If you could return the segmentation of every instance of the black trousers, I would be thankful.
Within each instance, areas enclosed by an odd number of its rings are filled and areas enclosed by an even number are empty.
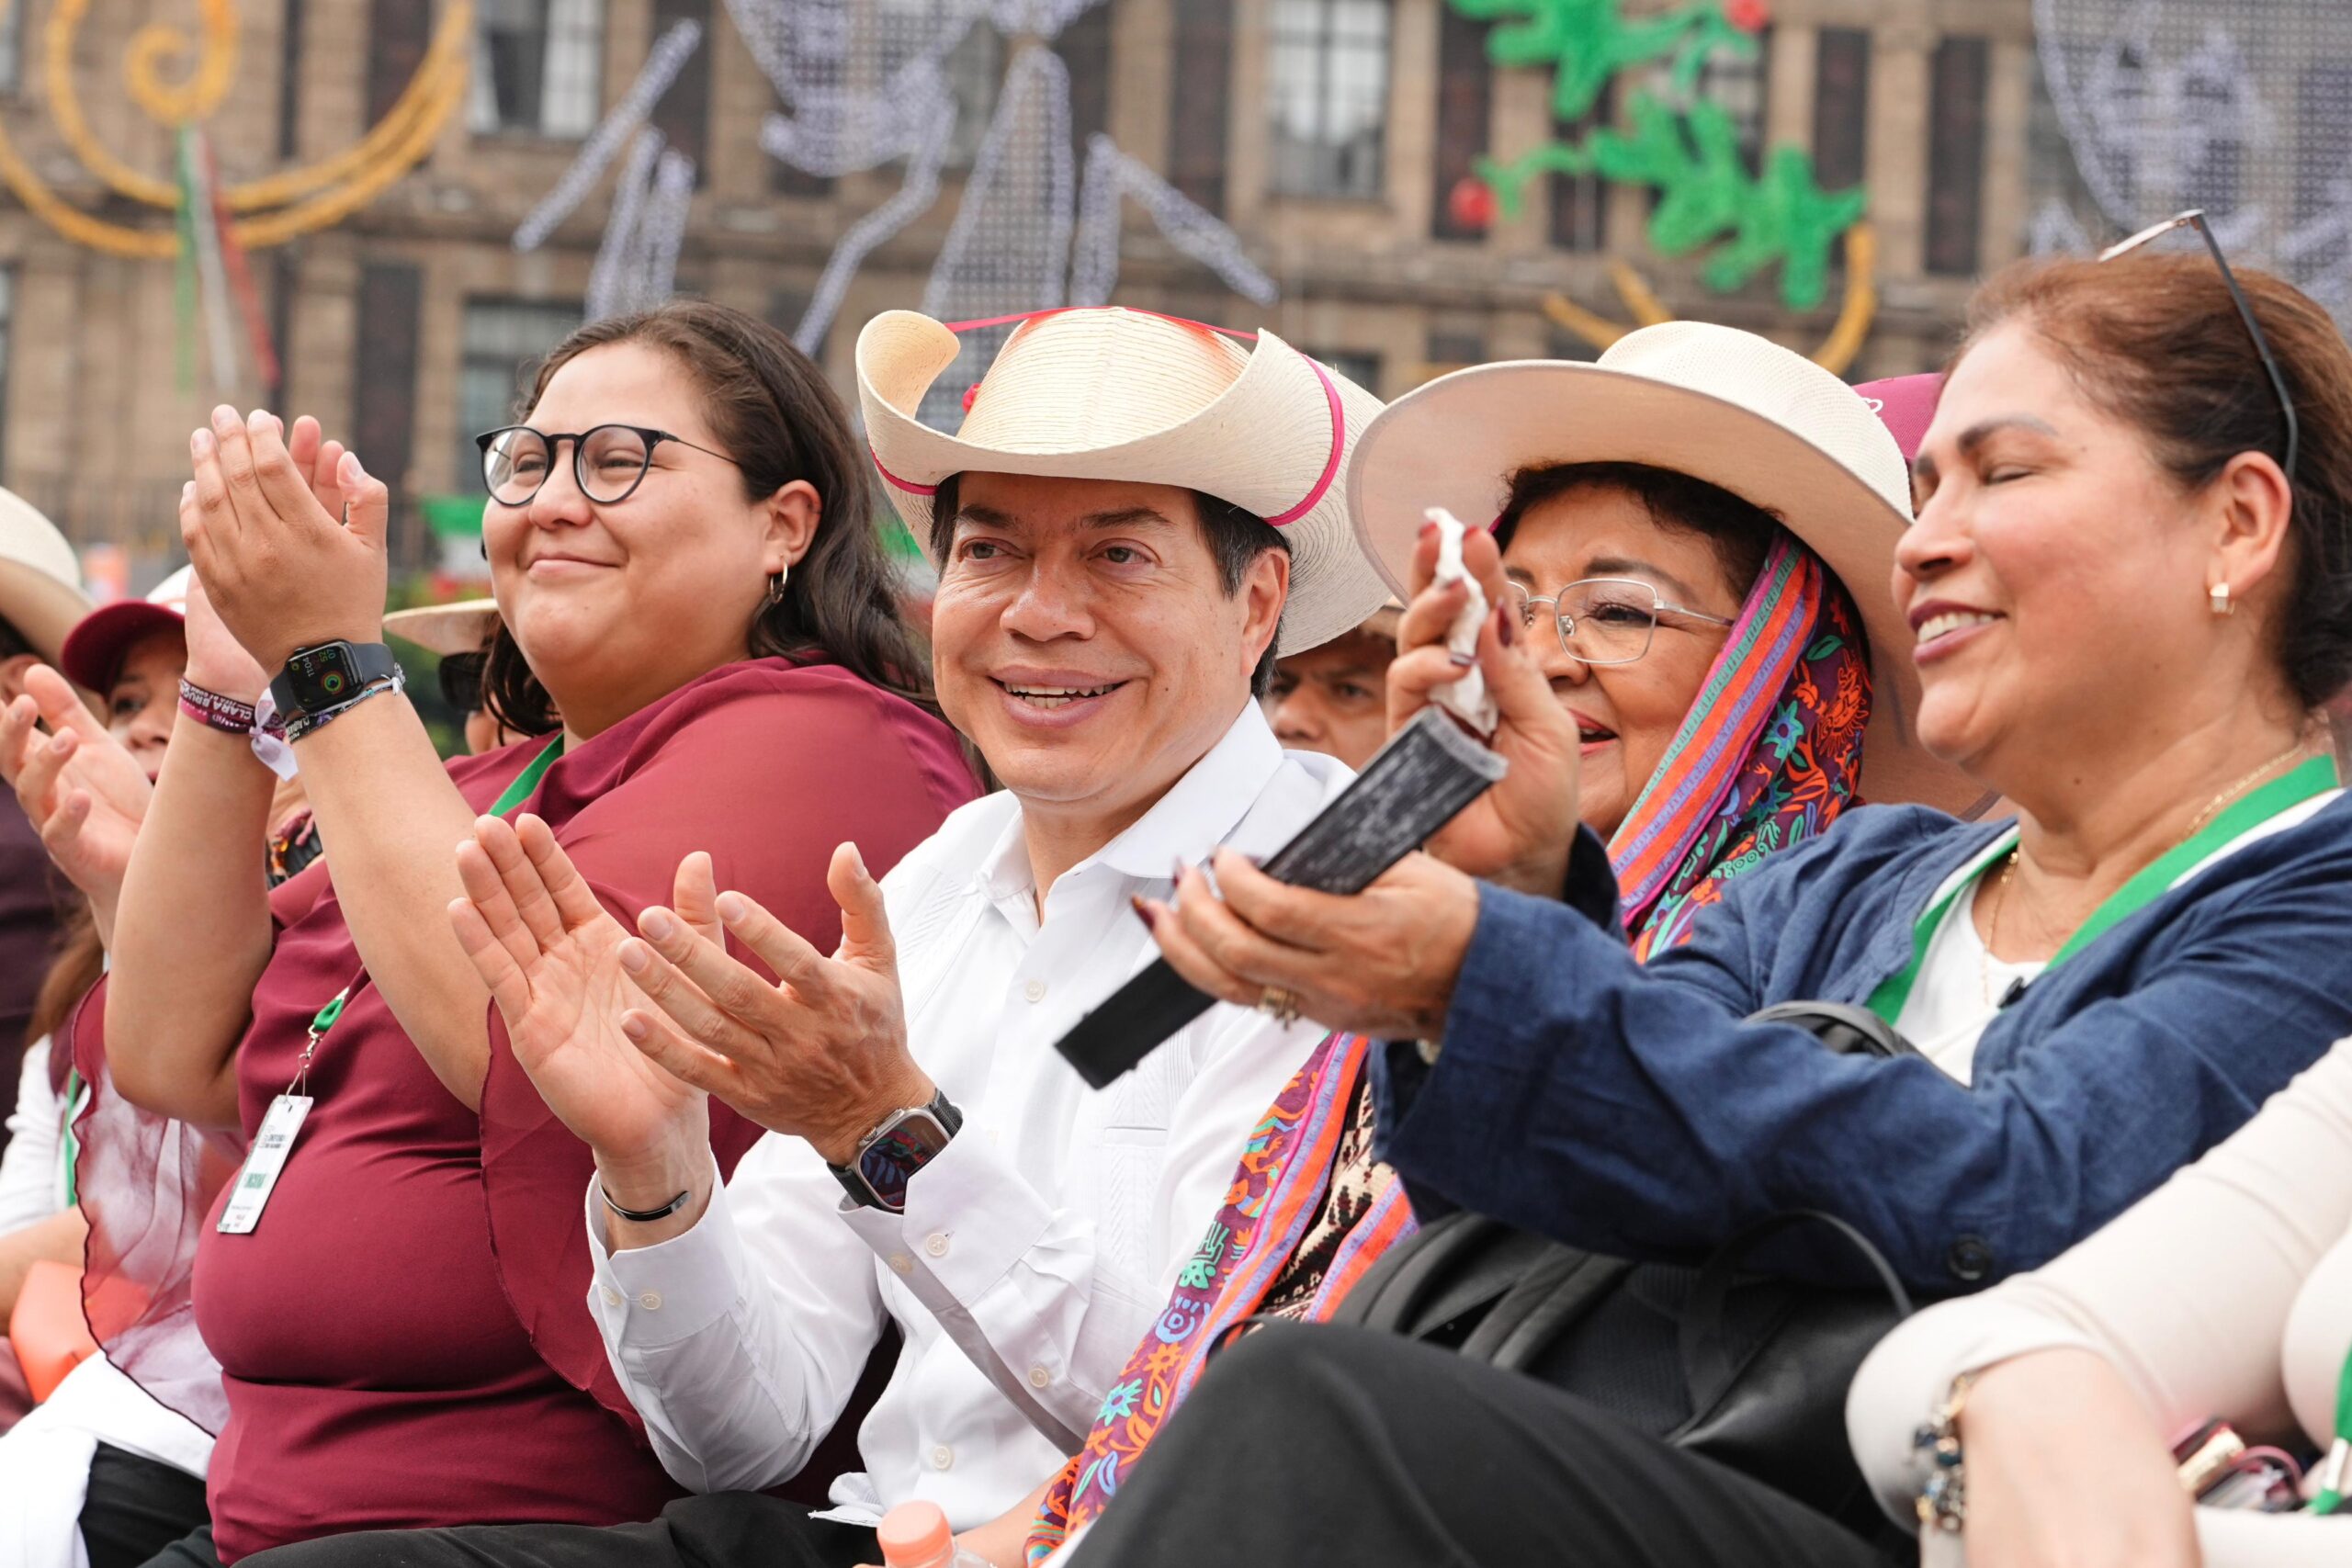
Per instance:
[[[533,1524],[366,1532],[331,1537],[265,1551],[241,1561],[239,1568],[849,1568],[880,1560],[873,1529],[814,1519],[807,1507],[758,1494],[725,1493],[679,1499],[650,1523],[602,1528],[573,1525]],[[191,1568],[198,1565],[158,1563],[155,1568]]]
[[[93,1456],[79,1526],[92,1568],[139,1568],[195,1532],[202,1534],[205,1559],[210,1558],[209,1517],[205,1481],[175,1468],[101,1442]]]
[[[1080,1560],[1112,1568],[1195,1568],[1225,1562],[1449,1568],[1883,1568],[1889,1560],[1832,1521],[1742,1475],[1629,1430],[1592,1406],[1535,1381],[1392,1336],[1351,1328],[1271,1325],[1223,1352],[1133,1470],[1080,1550]]]

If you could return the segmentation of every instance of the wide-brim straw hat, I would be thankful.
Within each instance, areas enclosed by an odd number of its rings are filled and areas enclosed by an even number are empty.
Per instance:
[[[1594,362],[1528,361],[1476,366],[1436,379],[1397,400],[1367,430],[1348,475],[1349,504],[1363,547],[1399,593],[1407,592],[1412,552],[1428,507],[1443,506],[1473,526],[1498,519],[1513,472],[1531,466],[1601,461],[1647,464],[1704,479],[1773,514],[1838,575],[1862,615],[1872,657],[1873,699],[1863,754],[1862,794],[1870,801],[1922,803],[1965,813],[1986,799],[1984,788],[1921,748],[1914,726],[1921,689],[1910,654],[1915,638],[1890,595],[1895,547],[1911,520],[1907,465],[1894,435],[1853,389],[1807,358],[1750,333],[1710,323],[1677,321],[1628,333]]]
[[[943,479],[969,471],[1164,484],[1207,492],[1280,528],[1291,556],[1290,585],[1277,650],[1287,656],[1356,628],[1387,599],[1389,590],[1358,548],[1340,483],[1351,452],[1383,405],[1369,392],[1263,331],[1250,347],[1215,329],[1145,311],[1106,306],[1053,311],[1028,319],[1012,333],[971,397],[956,434],[932,430],[916,417],[924,395],[958,355],[959,339],[950,327],[913,310],[887,311],[865,324],[854,354],[860,400],[874,458],[919,547],[931,555],[932,499]]]
[[[117,601],[89,613],[73,628],[60,649],[59,666],[70,680],[89,690],[102,694],[114,683],[131,648],[143,637],[162,630],[185,631],[186,605],[193,575],[193,566],[184,566],[168,575],[143,599]]]
[[[484,598],[415,607],[388,614],[383,621],[384,631],[444,657],[482,652],[501,620],[495,599]]]
[[[0,488],[0,615],[47,660],[55,664],[72,627],[92,610],[91,601],[81,588],[78,559],[62,532],[40,512],[14,492]]]

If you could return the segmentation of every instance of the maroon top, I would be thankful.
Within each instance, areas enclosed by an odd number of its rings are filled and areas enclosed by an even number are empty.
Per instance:
[[[257,1228],[246,1236],[203,1230],[196,1263],[197,1323],[223,1371],[230,1416],[209,1468],[209,1505],[222,1560],[344,1530],[529,1521],[603,1524],[648,1519],[676,1495],[616,1386],[584,1298],[592,1279],[582,1218],[592,1158],[546,1109],[514,1060],[493,1008],[490,1069],[479,1119],[446,1092],[372,987],[362,987],[318,1052],[309,1076],[314,1104]],[[767,660],[729,665],[667,696],[558,761],[526,805],[545,819],[609,909],[629,925],[646,904],[669,901],[676,863],[695,848],[714,852],[719,886],[745,891],[827,950],[840,928],[823,874],[836,843],[854,839],[878,872],[926,837],[976,789],[949,728],[837,668]],[[329,881],[307,913],[284,927],[254,996],[254,1021],[239,1051],[240,1114],[248,1137],[292,1076],[311,1017],[362,967]],[[540,749],[535,740],[450,766],[468,802],[485,810]],[[714,1105],[713,1141],[729,1170],[758,1131]],[[277,895],[300,899],[316,867]]]
[[[59,945],[63,913],[58,881],[36,828],[10,795],[0,794],[0,1064],[11,1087],[39,991]],[[0,1148],[8,1141],[6,1127],[0,1127]]]

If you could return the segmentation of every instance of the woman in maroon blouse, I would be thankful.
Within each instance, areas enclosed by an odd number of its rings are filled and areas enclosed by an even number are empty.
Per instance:
[[[503,720],[536,739],[444,767],[413,708],[394,690],[347,707],[293,743],[331,859],[268,895],[250,845],[262,830],[271,782],[242,735],[194,725],[157,791],[130,866],[102,1032],[115,1089],[147,1109],[254,1140],[274,1100],[294,1089],[311,1103],[258,1221],[243,1235],[221,1230],[226,1192],[199,1234],[193,1292],[197,1323],[222,1371],[228,1406],[209,1478],[210,1527],[173,1548],[175,1560],[230,1562],[271,1546],[350,1529],[514,1520],[617,1522],[650,1518],[675,1495],[612,1379],[583,1298],[591,1278],[580,1213],[593,1163],[532,1090],[443,911],[461,891],[451,853],[480,813],[527,807],[544,819],[618,919],[679,896],[691,909],[729,886],[775,904],[813,939],[838,930],[823,874],[843,840],[887,865],[976,791],[954,735],[927,705],[922,661],[898,615],[849,423],[815,368],[775,333],[740,312],[697,302],[587,326],[548,358],[524,418],[537,433],[485,444],[500,468],[483,533],[505,626],[486,681]],[[218,617],[191,618],[189,682],[250,703],[298,648],[380,641],[387,491],[314,425],[220,410],[196,437],[181,527]],[[728,1169],[757,1131],[721,1111],[709,1118],[714,1152]],[[346,998],[322,1034],[322,1008]]]

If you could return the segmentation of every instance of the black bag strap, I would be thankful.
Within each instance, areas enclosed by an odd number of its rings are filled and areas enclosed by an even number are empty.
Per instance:
[[[1556,1341],[1575,1328],[1600,1301],[1632,1271],[1633,1264],[1562,1247],[1555,1249],[1495,1305],[1464,1345],[1462,1353],[1508,1370],[1523,1371],[1536,1362]]]
[[[1883,1057],[1917,1055],[1917,1049],[1888,1022],[1865,1006],[1801,999],[1772,1005],[1748,1015],[1745,1023],[1789,1023],[1810,1031],[1832,1052],[1842,1055],[1866,1055]]]
[[[1428,1300],[1458,1285],[1478,1256],[1489,1249],[1504,1228],[1499,1223],[1465,1210],[1434,1219],[1379,1258],[1335,1306],[1330,1322],[1409,1334]],[[1487,1294],[1498,1297],[1508,1288],[1509,1280],[1499,1280]]]
[[[1744,1262],[1758,1245],[1803,1224],[1820,1224],[1840,1237],[1868,1264],[1900,1319],[1909,1316],[1914,1309],[1911,1297],[1887,1259],[1867,1237],[1843,1219],[1819,1210],[1797,1210],[1778,1214],[1747,1227],[1713,1253],[1702,1268],[1680,1317],[1679,1330],[1679,1353],[1686,1383],[1695,1400],[1709,1397],[1729,1384],[1736,1374],[1722,1327],[1727,1299]]]

